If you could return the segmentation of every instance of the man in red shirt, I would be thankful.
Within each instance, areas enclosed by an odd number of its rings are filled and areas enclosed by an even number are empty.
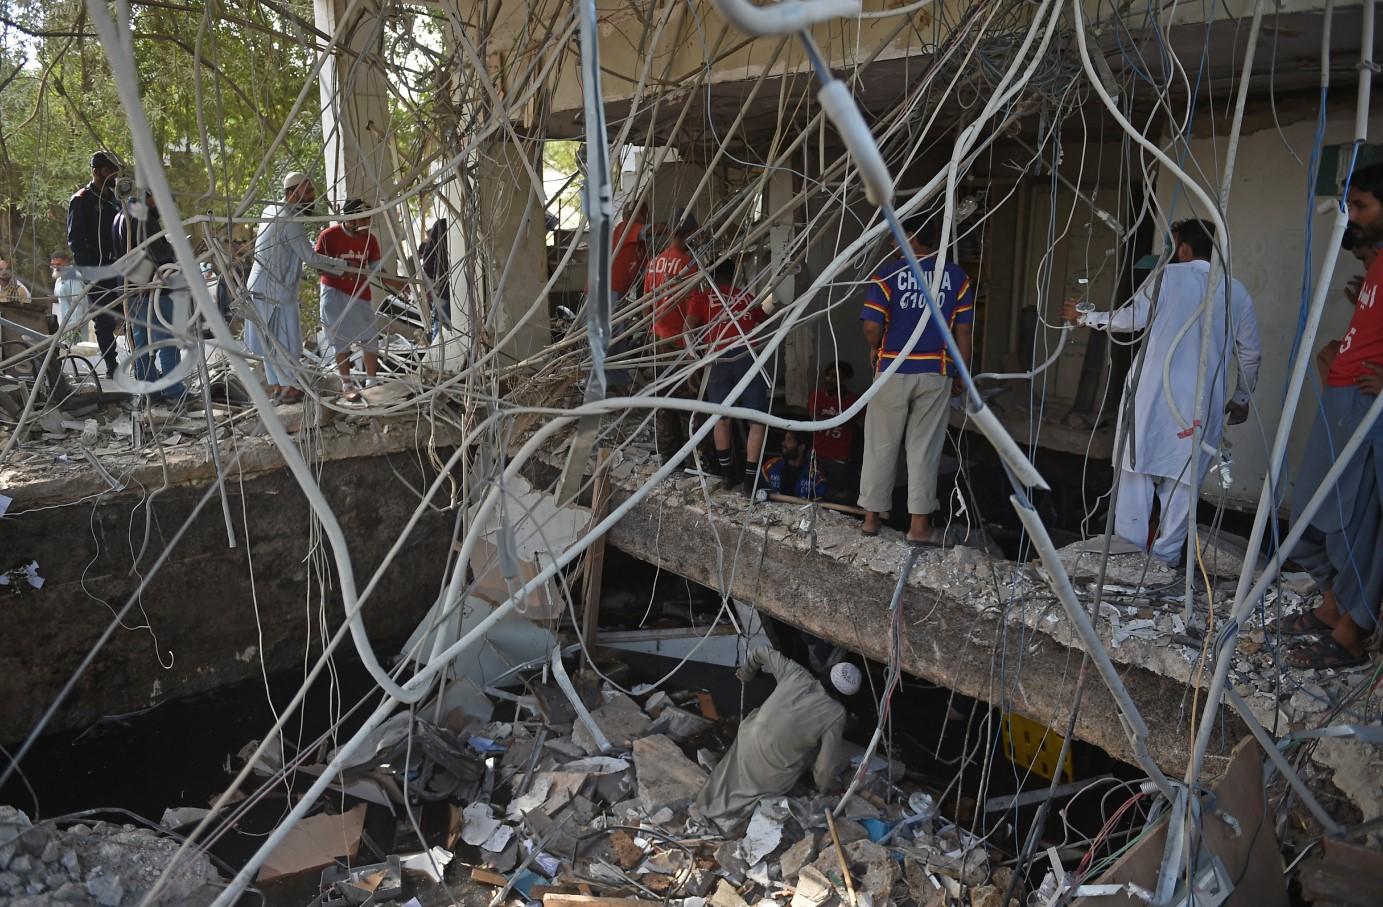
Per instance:
[[[647,247],[642,234],[647,218],[647,204],[641,201],[629,201],[622,212],[623,219],[614,227],[612,234],[612,289],[616,302],[625,297],[641,278],[647,262]]]
[[[676,210],[669,223],[667,245],[649,262],[644,279],[644,292],[651,300],[652,330],[655,337],[654,350],[658,360],[660,373],[680,367],[676,361],[687,344],[687,312],[700,311],[705,305],[705,276],[696,265],[688,247],[688,241],[697,228],[694,218],[687,212]],[[655,440],[658,452],[665,461],[685,444],[689,436],[686,417],[673,410],[658,409],[655,418]],[[688,388],[681,384],[663,391],[670,396],[688,396]]]
[[[769,412],[770,386],[762,368],[754,368],[754,344],[752,335],[764,317],[763,310],[750,293],[736,286],[734,260],[725,260],[713,270],[711,291],[696,295],[685,320],[689,329],[706,326],[702,338],[710,354],[721,354],[711,364],[707,385],[707,400],[716,403],[729,403],[731,392],[753,368],[754,376],[731,405]],[[748,425],[745,468],[742,477],[736,476],[733,469],[734,448],[733,429],[730,420],[722,418],[712,428],[718,462],[727,487],[740,485],[746,495],[752,495],[762,450],[766,426],[753,421]]]
[[[854,495],[858,479],[852,455],[858,417],[834,428],[815,432],[814,449],[818,463],[826,476],[833,493]],[[809,396],[808,404],[811,420],[823,420],[837,416],[855,403],[859,396],[848,390],[845,383],[853,376],[853,368],[848,362],[837,361],[828,365],[823,371],[819,385]]]
[[[366,374],[372,384],[378,369],[378,329],[369,282],[382,256],[379,244],[370,231],[370,218],[362,199],[352,198],[343,203],[341,220],[335,225],[323,230],[316,242],[315,249],[318,253],[345,260],[349,269],[338,277],[324,273],[320,281],[320,310],[321,322],[341,376],[343,398],[353,402],[360,399],[359,389],[351,379],[350,372],[353,344],[361,344]],[[403,287],[403,281],[381,276],[381,281],[396,289]]]
[[[1376,423],[1289,556],[1310,573],[1323,595],[1321,606],[1280,620],[1274,627],[1283,635],[1317,637],[1289,651],[1288,662],[1298,668],[1346,668],[1367,663],[1365,641],[1378,625],[1378,607],[1383,595],[1383,557],[1378,556],[1383,540],[1383,422]],[[1324,380],[1317,416],[1293,489],[1293,514],[1301,513],[1383,387],[1383,258],[1374,258],[1360,287],[1354,313],[1344,337],[1327,345],[1317,357]],[[1359,240],[1376,247],[1383,242],[1383,162],[1358,169],[1351,179],[1347,199],[1351,224]]]
[[[670,223],[667,244],[648,264],[644,281],[645,292],[652,296],[652,330],[658,340],[682,345],[685,341],[687,315],[704,304],[703,276],[693,260],[687,245],[689,237],[697,228],[695,220],[688,213],[677,211]]]
[[[624,207],[621,220],[612,230],[611,297],[612,330],[613,338],[607,356],[612,358],[631,352],[635,346],[628,337],[619,337],[628,329],[628,325],[620,316],[619,308],[624,301],[636,293],[647,264],[648,250],[644,235],[644,229],[647,219],[647,206],[645,202],[630,200]],[[619,395],[631,382],[630,370],[622,368],[606,368],[607,382],[615,395]]]

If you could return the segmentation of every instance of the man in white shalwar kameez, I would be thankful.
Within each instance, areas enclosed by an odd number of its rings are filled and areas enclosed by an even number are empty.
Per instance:
[[[1227,308],[1224,277],[1210,300],[1209,316],[1211,320],[1202,405],[1197,419],[1202,427],[1202,445],[1192,467],[1194,436],[1192,421],[1201,356],[1201,308],[1206,299],[1214,240],[1214,226],[1202,220],[1189,220],[1173,225],[1174,260],[1145,283],[1132,300],[1113,312],[1079,312],[1070,300],[1063,307],[1063,318],[1083,326],[1118,332],[1146,331],[1141,350],[1130,369],[1124,397],[1133,392],[1133,420],[1120,466],[1114,524],[1116,534],[1144,549],[1148,545],[1154,500],[1161,504],[1156,536],[1151,542],[1151,554],[1168,563],[1177,564],[1185,546],[1188,524],[1203,480],[1222,438],[1226,412],[1232,425],[1245,421],[1257,377],[1262,350],[1251,298],[1239,280],[1232,279]],[[1232,363],[1238,366],[1237,388],[1229,403],[1224,404]],[[1120,403],[1118,431],[1122,431],[1126,405]]]
[[[255,239],[254,262],[247,284],[251,305],[258,317],[246,319],[244,341],[250,350],[262,358],[269,389],[276,402],[291,403],[301,400],[303,396],[296,373],[303,343],[299,310],[299,292],[303,265],[335,275],[343,273],[347,266],[345,261],[316,253],[303,223],[295,218],[311,215],[316,190],[310,178],[302,172],[291,172],[283,178],[284,200],[266,208]]]

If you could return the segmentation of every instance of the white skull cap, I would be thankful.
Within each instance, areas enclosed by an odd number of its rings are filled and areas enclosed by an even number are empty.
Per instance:
[[[860,690],[862,682],[862,674],[859,668],[848,662],[839,662],[830,669],[830,679],[837,690],[844,695],[848,696],[853,695]]]
[[[290,191],[300,185],[311,181],[311,177],[306,173],[299,171],[292,171],[284,176],[282,182],[282,187],[285,192]]]

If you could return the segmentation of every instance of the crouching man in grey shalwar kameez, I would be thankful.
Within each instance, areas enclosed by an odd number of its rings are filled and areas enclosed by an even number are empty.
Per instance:
[[[728,829],[749,818],[760,799],[786,794],[810,764],[816,787],[825,792],[832,784],[840,765],[846,710],[807,669],[767,647],[753,650],[737,674],[744,682],[753,678],[761,667],[776,677],[776,688],[762,706],[743,719],[736,740],[717,765],[693,805],[692,813]],[[842,662],[831,668],[831,684],[844,696],[852,695],[860,689],[861,673],[856,666]]]
[[[299,285],[304,264],[331,274],[343,274],[347,266],[346,261],[314,252],[303,223],[295,218],[312,215],[316,187],[305,173],[293,172],[283,178],[284,200],[265,209],[255,240],[254,262],[247,284],[254,316],[246,319],[244,341],[250,350],[262,358],[269,389],[276,402],[293,403],[302,399],[297,371],[303,343],[299,309]]]

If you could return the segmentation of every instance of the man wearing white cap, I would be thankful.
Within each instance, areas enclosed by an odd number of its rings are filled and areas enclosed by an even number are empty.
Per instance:
[[[786,795],[809,765],[817,788],[824,792],[831,789],[842,761],[841,746],[847,711],[838,698],[851,696],[859,691],[863,677],[858,666],[840,661],[830,670],[830,691],[806,669],[776,651],[765,647],[752,650],[736,675],[747,683],[761,668],[776,676],[776,689],[763,704],[743,720],[735,742],[719,762],[693,804],[693,813],[730,831],[749,818],[761,798]]]
[[[294,171],[283,177],[284,200],[266,207],[255,239],[254,262],[247,284],[255,317],[247,318],[244,339],[250,350],[262,358],[269,389],[276,402],[288,404],[300,401],[303,395],[296,375],[302,348],[302,335],[299,311],[299,287],[304,263],[317,270],[336,275],[344,273],[348,264],[343,260],[316,253],[300,218],[312,215],[316,189],[306,173]]]

